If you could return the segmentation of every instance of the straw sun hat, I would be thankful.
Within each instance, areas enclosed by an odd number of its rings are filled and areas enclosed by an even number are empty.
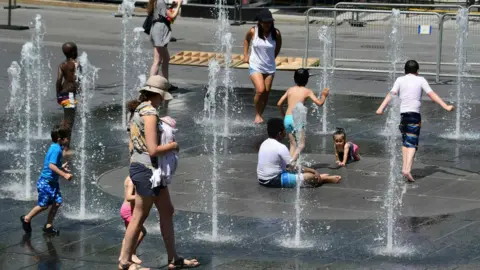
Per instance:
[[[172,100],[173,96],[169,93],[168,94],[168,89],[170,86],[168,80],[163,77],[159,75],[153,75],[155,76],[150,76],[146,83],[144,87],[143,87],[138,91],[146,91],[154,93],[160,94],[164,100]]]

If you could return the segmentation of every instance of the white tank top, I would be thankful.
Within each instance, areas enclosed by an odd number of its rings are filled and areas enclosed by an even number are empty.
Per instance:
[[[264,40],[258,37],[258,28],[259,27],[255,26],[254,36],[251,42],[250,54],[249,61],[249,67],[254,70],[262,73],[263,74],[272,74],[276,72],[275,55],[276,41],[272,39],[272,33]]]

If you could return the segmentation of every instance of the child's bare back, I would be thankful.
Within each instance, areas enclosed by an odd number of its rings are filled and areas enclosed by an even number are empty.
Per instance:
[[[62,81],[61,87],[57,88],[57,94],[73,93],[76,94],[78,89],[77,77],[76,76],[76,71],[78,67],[78,64],[76,60],[69,60],[64,62],[59,65],[59,73],[61,73],[61,77]]]
[[[294,108],[296,104],[300,102],[300,103],[304,104],[305,100],[310,97],[312,100],[316,98],[312,90],[305,87],[298,86],[294,86],[294,87],[289,88],[286,93],[287,97],[287,103],[288,105],[286,113],[287,115],[292,114]]]

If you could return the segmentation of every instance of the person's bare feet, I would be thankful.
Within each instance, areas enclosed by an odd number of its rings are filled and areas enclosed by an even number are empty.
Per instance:
[[[402,172],[403,176],[406,178],[407,182],[415,182],[414,178],[413,177],[410,172]]]
[[[256,124],[260,124],[264,122],[264,120],[260,115],[256,115],[254,122]]]
[[[320,175],[322,180],[328,183],[332,183],[335,184],[339,183],[341,180],[341,176],[337,175],[322,174]]]
[[[134,254],[133,254],[131,259],[133,263],[134,262],[136,264],[141,264],[142,262],[143,261],[139,259],[138,256],[137,256]]]
[[[146,268],[142,267],[138,264],[131,262],[130,262],[126,264],[119,263],[118,268],[120,270],[150,270],[150,268]]]
[[[200,266],[200,263],[195,259],[185,259],[180,257],[179,259],[178,259],[174,262],[169,263],[168,268],[170,270],[175,269],[190,268],[194,268]]]

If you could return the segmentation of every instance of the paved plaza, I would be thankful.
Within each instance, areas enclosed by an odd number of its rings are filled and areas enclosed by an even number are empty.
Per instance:
[[[480,269],[480,264],[480,168],[478,140],[458,140],[446,139],[455,127],[455,114],[446,112],[430,101],[425,101],[422,108],[423,123],[419,150],[413,172],[416,182],[407,186],[397,224],[397,240],[394,254],[384,254],[386,222],[384,204],[389,171],[389,159],[384,130],[386,116],[375,116],[375,111],[388,89],[388,75],[338,72],[333,77],[331,94],[328,98],[328,131],[340,126],[345,128],[349,139],[359,145],[362,160],[343,168],[334,167],[333,141],[330,134],[322,134],[320,121],[316,114],[309,114],[307,121],[307,140],[304,157],[305,163],[321,172],[340,174],[343,178],[340,184],[301,189],[302,222],[301,247],[293,248],[292,242],[295,225],[295,189],[270,189],[259,186],[256,179],[257,146],[266,138],[266,125],[253,125],[253,93],[246,70],[234,70],[236,88],[234,92],[235,111],[231,111],[228,136],[219,136],[219,176],[218,185],[219,241],[211,242],[211,146],[213,138],[211,123],[203,118],[203,102],[208,75],[206,67],[171,66],[170,77],[181,88],[173,93],[174,99],[169,105],[167,113],[177,120],[177,139],[181,148],[179,168],[170,189],[176,212],[174,219],[178,252],[185,257],[196,257],[202,264],[202,269]],[[25,236],[18,219],[36,203],[33,199],[25,200],[21,164],[16,164],[14,156],[24,148],[20,143],[10,143],[5,139],[0,140],[0,216],[0,269],[115,269],[124,232],[123,223],[119,214],[128,162],[127,135],[121,127],[120,20],[107,12],[86,10],[75,12],[60,8],[31,8],[14,10],[14,24],[28,25],[37,12],[46,21],[45,49],[50,59],[52,76],[56,76],[56,65],[62,61],[61,44],[66,41],[76,41],[81,52],[86,50],[91,63],[100,68],[88,126],[86,191],[87,207],[85,216],[79,216],[80,181],[78,177],[71,183],[61,179],[64,204],[57,217],[55,224],[61,232],[59,236],[47,237],[40,230],[47,215],[43,214],[33,220],[33,234]],[[172,54],[184,50],[214,51],[212,40],[215,24],[210,20],[181,18],[173,27],[178,42],[169,45]],[[0,107],[5,107],[9,98],[9,79],[6,71],[12,61],[19,61],[22,44],[30,39],[30,31],[17,32],[0,30]],[[146,223],[148,234],[137,253],[147,268],[167,269],[167,258],[155,213],[153,209]],[[44,134],[33,141],[33,181],[37,178],[49,141],[47,128],[61,119],[62,111],[56,103],[54,88],[44,98]],[[283,22],[278,24],[284,36],[283,56],[302,56],[304,45],[303,25]],[[279,117],[276,103],[285,89],[293,83],[292,72],[277,72],[265,117]],[[480,116],[477,92],[470,90],[467,116],[462,116],[462,129],[476,139],[479,132]],[[455,80],[443,79],[438,85],[428,78],[440,96],[450,99],[456,89]],[[233,52],[240,53],[243,36],[250,25],[231,29],[236,42]],[[215,124],[221,131],[225,123],[221,113]],[[133,17],[133,23],[140,26],[144,18]],[[145,53],[150,54],[149,42],[145,37]],[[0,114],[3,123],[7,123],[8,113]],[[479,81],[470,81],[473,90],[478,88]],[[9,126],[1,125],[0,134],[5,134]],[[5,18],[6,10],[0,10],[0,19]],[[78,176],[79,168],[74,166],[73,176]],[[317,89],[316,82],[312,78],[310,86]],[[78,144],[78,137],[73,136],[73,145]],[[78,157],[74,155],[72,162],[78,165]]]

